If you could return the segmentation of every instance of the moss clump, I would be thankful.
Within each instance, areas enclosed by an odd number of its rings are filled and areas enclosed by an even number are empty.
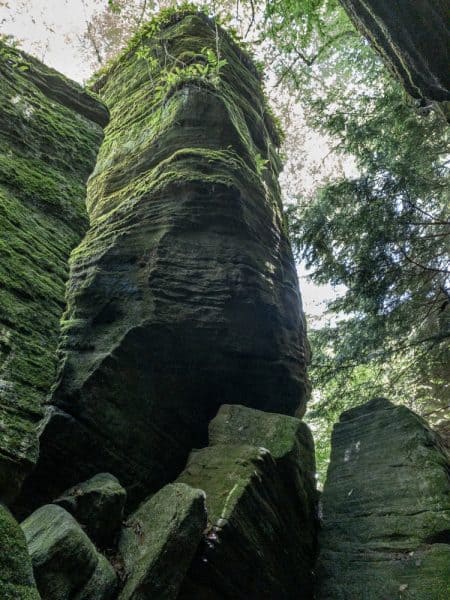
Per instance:
[[[79,241],[87,226],[85,203],[85,183],[94,165],[97,150],[102,138],[101,127],[83,114],[95,112],[107,114],[101,103],[87,96],[80,87],[28,56],[0,41],[0,229],[2,233],[0,239],[0,412],[2,423],[0,434],[0,497],[9,498],[20,481],[13,476],[14,464],[19,471],[36,460],[35,424],[40,415],[40,408],[50,388],[55,372],[55,352],[59,329],[59,321],[63,306],[68,254]],[[78,103],[80,110],[73,110]]]

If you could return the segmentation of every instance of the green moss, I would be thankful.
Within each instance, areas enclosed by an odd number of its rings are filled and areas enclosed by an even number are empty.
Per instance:
[[[71,107],[84,98],[82,89],[61,77],[37,61],[0,41],[0,357],[0,412],[3,426],[0,432],[0,461],[10,477],[10,463],[23,461],[28,464],[35,460],[37,451],[35,428],[44,401],[55,376],[59,321],[64,305],[65,282],[68,274],[67,260],[71,250],[79,241],[87,226],[85,202],[85,184],[93,166],[102,135],[100,127]],[[60,101],[51,98],[42,91],[50,83],[57,89]],[[28,65],[28,69],[20,69],[20,65]]]
[[[188,5],[180,10],[165,12],[145,25],[133,38],[125,49],[103,74],[98,86],[111,111],[111,120],[89,188],[88,207],[92,224],[98,228],[117,211],[129,209],[130,204],[149,194],[157,196],[161,189],[180,181],[203,181],[207,183],[219,183],[241,189],[248,195],[266,196],[275,208],[281,224],[282,220],[277,179],[280,167],[277,148],[280,141],[277,129],[261,89],[260,77],[249,56],[210,18]],[[226,140],[208,139],[208,132],[193,132],[186,121],[190,96],[204,93],[207,103],[212,103],[233,126]],[[199,147],[191,146],[197,138]],[[94,235],[101,235],[97,228]],[[78,255],[85,250],[79,248]]]
[[[27,547],[24,535],[19,525],[14,519],[9,511],[0,503],[0,597],[4,600],[39,600],[40,596],[35,586],[30,558],[28,554]]]

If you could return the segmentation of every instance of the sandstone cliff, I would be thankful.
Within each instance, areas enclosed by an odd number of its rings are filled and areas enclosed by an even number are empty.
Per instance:
[[[248,56],[211,19],[200,13],[174,17],[146,26],[100,80],[97,88],[110,108],[111,118],[88,189],[87,204],[91,227],[73,255],[62,332],[60,373],[41,440],[40,463],[30,487],[35,501],[50,495],[100,471],[112,471],[136,501],[173,479],[182,469],[191,449],[206,444],[208,423],[222,403],[240,404],[286,414],[303,413],[307,394],[306,371],[307,352],[304,320],[295,267],[283,218],[277,179],[280,168],[277,130],[262,93],[259,75]]]
[[[59,332],[59,322],[64,306],[64,288],[68,273],[67,261],[70,252],[79,242],[87,227],[87,217],[85,209],[85,183],[94,166],[97,151],[102,138],[102,127],[108,120],[107,110],[99,101],[75,84],[33,58],[0,41],[0,424],[0,500],[9,501],[15,496],[22,480],[37,459],[36,424],[42,415],[41,408],[54,380],[56,368],[56,349]]]

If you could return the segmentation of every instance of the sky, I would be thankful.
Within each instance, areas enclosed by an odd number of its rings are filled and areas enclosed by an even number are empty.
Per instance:
[[[0,0],[0,34],[13,36],[20,41],[20,47],[67,76],[81,83],[92,74],[92,69],[81,50],[79,39],[86,29],[86,23],[95,11],[107,4],[107,0]],[[318,286],[309,281],[304,265],[298,264],[298,272],[304,308],[310,326],[318,326],[323,320],[326,300],[332,299],[344,290],[327,285]],[[296,184],[293,173],[294,169],[303,168],[297,163],[306,161],[308,165],[320,165],[330,150],[326,140],[313,131],[308,136],[302,139],[302,148],[298,157],[291,156],[281,177],[281,185],[285,196],[290,196],[292,186]],[[306,167],[302,170],[302,182],[306,190],[313,183]],[[292,104],[290,108],[294,118],[302,119],[301,109]]]

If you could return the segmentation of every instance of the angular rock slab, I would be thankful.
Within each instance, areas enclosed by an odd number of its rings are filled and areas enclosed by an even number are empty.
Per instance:
[[[142,600],[149,598],[156,600],[174,600],[178,597],[179,589],[199,544],[207,521],[203,492],[181,483],[175,483],[166,486],[138,508],[126,522],[119,541],[119,553],[122,558],[126,580],[125,585],[119,596],[119,600]]]
[[[110,600],[115,597],[117,582],[115,572],[105,557],[98,553],[93,544],[72,516],[61,507],[54,505],[45,505],[28,517],[22,524],[32,561],[34,574],[39,592],[43,600],[61,600],[65,599],[84,600]]]
[[[41,407],[55,379],[57,359],[56,350],[64,304],[65,285],[68,275],[68,259],[70,251],[79,243],[87,227],[87,217],[85,205],[86,181],[94,166],[97,151],[103,136],[101,127],[108,122],[108,112],[103,104],[76,84],[32,57],[0,41],[0,423],[0,499],[9,504],[13,501],[25,476],[36,461],[38,452],[36,425],[41,416]]]
[[[297,419],[234,406],[222,407],[210,428],[211,446],[191,453],[187,467],[177,480],[205,490],[208,515],[208,528],[181,589],[179,598],[183,600],[207,600],[312,599],[313,569],[315,554],[315,507],[316,493],[314,489],[314,452],[309,433]],[[249,441],[257,446],[247,445]]]
[[[22,530],[19,525],[6,507],[0,504],[0,599],[5,600],[41,600],[35,583],[30,556],[28,553],[26,541]]]
[[[276,464],[278,472],[285,486],[294,525],[293,531],[301,529],[301,549],[304,553],[303,567],[311,569],[316,549],[317,527],[317,502],[315,452],[313,437],[307,425],[296,418],[274,413],[269,413],[237,405],[223,405],[209,425],[209,445],[249,445],[269,450]]]
[[[101,473],[67,490],[57,499],[53,503],[59,505],[73,515],[77,522],[82,525],[89,537],[99,547],[110,547],[123,520],[123,513],[126,500],[126,492],[115,477],[108,473]]]
[[[102,81],[101,94],[111,109],[111,119],[89,187],[88,204],[91,226],[83,242],[73,254],[59,379],[52,402],[72,418],[70,435],[41,436],[41,465],[35,477],[45,487],[50,472],[58,474],[55,480],[66,487],[103,470],[116,474],[135,504],[176,477],[183,468],[191,449],[207,443],[207,425],[222,403],[233,402],[288,414],[304,410],[308,387],[306,379],[307,344],[296,270],[284,223],[277,179],[280,168],[277,147],[279,140],[263,96],[260,78],[249,57],[204,14],[176,15],[155,33],[152,27],[143,30],[132,49],[117,60]],[[204,66],[206,48],[216,53],[217,36],[225,66],[208,80],[191,77],[193,65]],[[162,102],[156,84],[167,82],[166,71],[184,65],[190,74],[168,90]],[[142,59],[142,43],[149,57]]]
[[[318,569],[320,600],[344,600],[398,598],[402,600],[445,600],[450,589],[450,514],[449,459],[438,436],[430,430],[422,419],[404,406],[396,406],[384,399],[378,399],[343,413],[333,432],[331,460],[322,498],[323,525],[319,539],[320,549]]]

